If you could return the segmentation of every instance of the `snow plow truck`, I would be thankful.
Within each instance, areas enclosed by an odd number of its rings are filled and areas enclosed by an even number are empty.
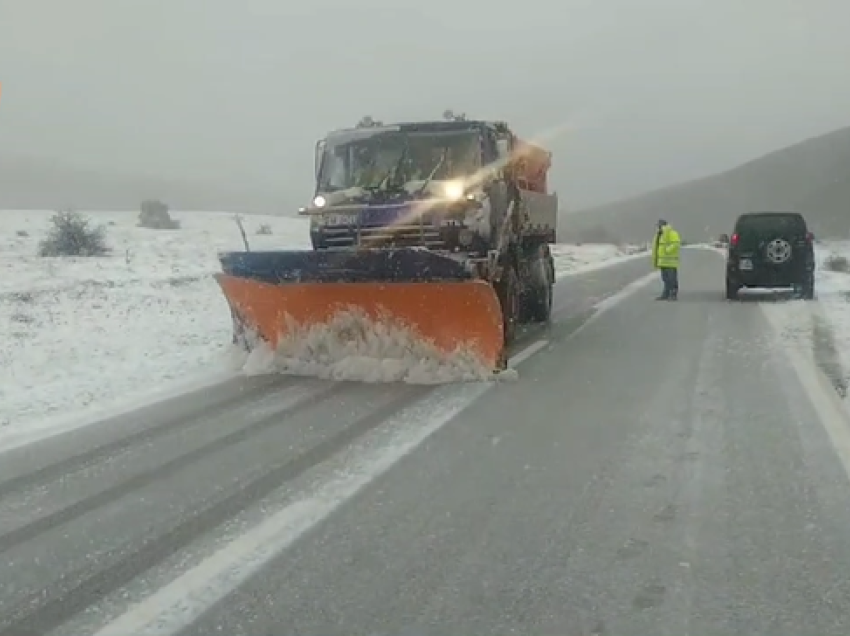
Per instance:
[[[234,324],[234,341],[249,349],[264,341],[273,349],[288,338],[296,338],[318,325],[328,325],[339,312],[357,311],[379,324],[394,323],[445,356],[463,350],[495,373],[507,367],[508,351],[520,324],[549,321],[555,275],[549,244],[556,242],[557,195],[548,192],[547,179],[552,154],[517,137],[506,123],[453,118],[433,121],[387,125],[369,121],[352,128],[332,132],[315,144],[315,198],[298,213],[309,217],[312,250],[230,252],[219,254],[222,271],[215,276],[230,306]]]

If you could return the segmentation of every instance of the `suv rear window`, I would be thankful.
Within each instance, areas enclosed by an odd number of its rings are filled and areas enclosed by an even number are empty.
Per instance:
[[[740,234],[749,233],[759,234],[767,232],[771,232],[785,234],[805,235],[807,231],[806,223],[801,214],[778,213],[773,214],[743,215],[737,222],[735,231]]]

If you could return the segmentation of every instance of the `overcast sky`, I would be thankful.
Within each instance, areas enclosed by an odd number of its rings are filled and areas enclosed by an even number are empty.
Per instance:
[[[353,124],[365,113],[386,121],[435,118],[448,107],[476,117],[507,119],[522,136],[546,135],[554,155],[553,182],[565,202],[575,209],[724,169],[759,154],[850,123],[850,2],[846,0],[439,0],[315,0],[300,3],[295,0],[0,0],[0,152],[47,156],[105,170],[208,179],[291,192],[312,192],[313,142],[327,130]]]

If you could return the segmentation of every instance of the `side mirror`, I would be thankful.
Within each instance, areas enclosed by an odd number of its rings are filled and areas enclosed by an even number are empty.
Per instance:
[[[321,168],[324,151],[326,144],[325,140],[319,140],[315,145],[314,168],[314,176],[316,180],[318,180]]]

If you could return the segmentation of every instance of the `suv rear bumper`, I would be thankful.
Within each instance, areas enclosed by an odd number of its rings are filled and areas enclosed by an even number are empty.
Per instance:
[[[728,267],[726,273],[727,278],[739,285],[747,287],[772,288],[786,288],[806,284],[814,274],[814,268],[798,269],[779,271],[764,268],[751,271]]]

